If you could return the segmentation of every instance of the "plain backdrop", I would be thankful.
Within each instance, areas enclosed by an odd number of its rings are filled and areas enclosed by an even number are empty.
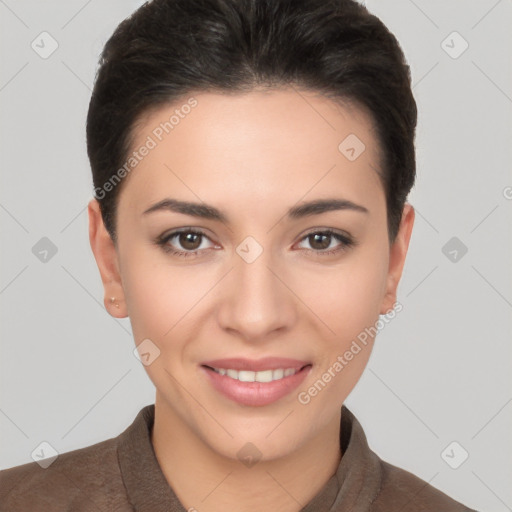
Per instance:
[[[398,297],[404,310],[380,332],[367,370],[346,403],[364,427],[371,447],[385,460],[410,471],[474,509],[501,512],[512,509],[512,378],[511,366],[512,287],[512,176],[510,172],[512,151],[512,5],[511,1],[371,0],[365,4],[396,34],[411,67],[414,93],[418,106],[417,155],[418,179],[409,199],[416,209],[416,221]],[[1,336],[0,467],[5,468],[32,461],[31,453],[45,440],[62,453],[116,436],[131,423],[141,407],[154,402],[154,388],[135,355],[129,320],[115,320],[104,310],[102,284],[89,244],[86,204],[92,196],[92,184],[85,146],[85,120],[99,53],[117,24],[142,3],[134,1],[28,1],[1,0],[0,5],[1,186],[0,190],[1,256],[0,293]],[[40,52],[51,50],[57,44],[55,51],[44,59]]]

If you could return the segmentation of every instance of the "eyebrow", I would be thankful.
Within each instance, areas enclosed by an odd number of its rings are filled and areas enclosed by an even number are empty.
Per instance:
[[[196,217],[217,221],[228,224],[229,220],[225,213],[213,206],[208,204],[183,201],[170,198],[166,198],[153,205],[143,212],[143,215],[158,211],[169,211]],[[351,201],[343,199],[318,199],[291,207],[287,212],[287,216],[289,220],[294,220],[331,211],[346,210],[369,213],[368,209]]]

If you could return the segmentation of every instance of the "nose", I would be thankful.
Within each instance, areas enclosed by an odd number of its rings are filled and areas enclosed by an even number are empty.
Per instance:
[[[256,260],[249,263],[240,257],[234,267],[224,281],[224,288],[220,305],[218,311],[218,320],[221,327],[243,339],[253,342],[263,341],[291,329],[297,317],[296,296],[287,284],[287,277],[281,266],[271,261],[269,251],[264,251]]]

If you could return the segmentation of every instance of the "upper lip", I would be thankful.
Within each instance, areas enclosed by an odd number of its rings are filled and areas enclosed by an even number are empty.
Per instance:
[[[258,372],[258,371],[293,368],[299,370],[312,363],[295,359],[276,357],[266,357],[257,360],[253,360],[244,358],[229,358],[206,361],[201,364],[204,366],[208,366],[212,368],[233,369],[238,371],[242,370]]]

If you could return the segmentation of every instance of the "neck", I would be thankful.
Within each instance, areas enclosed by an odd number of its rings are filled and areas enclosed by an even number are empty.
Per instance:
[[[158,402],[158,395],[155,405],[155,419],[151,439],[158,462],[167,481],[178,498],[187,511],[216,512],[231,510],[247,512],[276,509],[282,512],[298,512],[319,493],[338,468],[342,455],[339,449],[339,429],[341,412],[315,437],[290,454],[273,460],[262,460],[251,466],[245,466],[238,460],[224,457],[211,449],[175,415],[171,409]]]

